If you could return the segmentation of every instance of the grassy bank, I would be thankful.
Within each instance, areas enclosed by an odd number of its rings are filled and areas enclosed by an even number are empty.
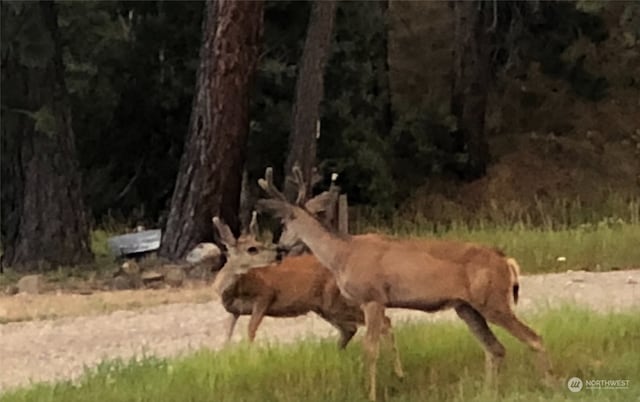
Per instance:
[[[518,259],[525,273],[541,273],[583,269],[597,271],[630,268],[640,268],[640,249],[637,245],[640,234],[640,199],[635,198],[629,199],[613,193],[607,194],[597,208],[591,208],[577,200],[559,199],[546,201],[536,200],[528,207],[517,202],[490,204],[473,211],[460,206],[426,205],[416,209],[401,209],[385,218],[373,209],[355,208],[351,211],[351,232],[358,233],[375,231],[403,237],[438,237],[474,241],[498,247]],[[429,218],[422,210],[430,210],[436,217]]]
[[[360,361],[361,350],[359,340],[342,353],[337,351],[332,339],[325,341],[308,341],[290,345],[251,348],[243,344],[218,352],[202,351],[190,356],[175,360],[145,359],[139,362],[104,364],[77,384],[38,385],[3,395],[1,402],[36,401],[119,401],[292,401],[326,402],[331,401],[364,401],[366,397]],[[544,336],[557,373],[562,380],[555,389],[543,388],[534,368],[532,353],[500,329],[496,333],[504,342],[508,352],[501,378],[500,401],[640,401],[640,313],[634,312],[609,315],[598,315],[580,310],[565,308],[526,319]],[[444,323],[428,324],[406,324],[398,327],[397,336],[407,375],[402,383],[392,378],[390,361],[381,358],[381,388],[384,383],[386,401],[490,401],[496,399],[482,393],[484,359],[480,347],[461,323]],[[586,379],[615,379],[630,380],[628,389],[586,390],[571,394],[566,387],[566,379],[575,376]]]
[[[636,245],[640,237],[640,200],[629,201],[617,196],[610,196],[599,211],[591,211],[578,203],[565,201],[539,206],[537,216],[522,211],[505,215],[498,214],[499,209],[484,212],[472,220],[464,218],[466,210],[458,209],[443,215],[444,223],[431,221],[419,212],[399,211],[390,217],[384,218],[374,210],[357,207],[351,209],[350,233],[380,232],[402,237],[437,237],[473,241],[498,247],[518,259],[525,273],[541,273],[583,269],[595,271],[604,271],[615,269],[640,268],[640,248]],[[94,263],[80,267],[63,267],[44,272],[48,282],[66,284],[70,278],[84,280],[111,274],[118,264],[113,259],[107,241],[108,237],[125,232],[130,225],[108,221],[104,226],[91,232],[91,248],[95,258]],[[0,288],[15,283],[22,275],[8,267],[0,277]]]
[[[445,229],[441,229],[404,222],[389,226],[363,225],[356,228],[359,233],[375,231],[402,237],[437,237],[451,239],[473,241],[498,247],[517,259],[525,274],[536,273],[557,272],[582,269],[596,271],[604,271],[615,269],[636,268],[640,267],[640,248],[637,243],[640,238],[640,224],[631,224],[619,222],[604,222],[600,224],[586,225],[576,228],[557,229],[528,227],[524,225],[505,227],[487,225],[472,227],[461,225],[453,225]]]

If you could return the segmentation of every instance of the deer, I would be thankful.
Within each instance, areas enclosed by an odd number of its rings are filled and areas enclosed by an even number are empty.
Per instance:
[[[506,352],[504,347],[489,327],[487,322],[501,326],[535,352],[539,368],[547,380],[551,380],[552,370],[541,336],[519,319],[514,312],[518,291],[520,269],[515,259],[507,258],[500,250],[477,244],[443,240],[431,243],[425,240],[395,239],[376,234],[352,235],[332,232],[302,206],[289,201],[274,185],[272,168],[268,167],[258,183],[268,197],[257,201],[256,209],[280,219],[284,226],[302,240],[323,265],[331,271],[342,294],[348,299],[360,306],[365,316],[366,333],[363,342],[365,364],[369,385],[368,398],[376,401],[377,364],[386,308],[401,308],[418,310],[430,313],[452,308],[480,343],[485,353],[485,386],[493,386]],[[299,183],[299,200],[304,198],[305,190],[299,168],[294,166],[293,172]]]
[[[294,317],[313,312],[337,329],[340,335],[337,345],[339,350],[345,349],[357,331],[357,327],[365,324],[364,315],[360,307],[343,297],[331,272],[320,263],[316,257],[311,254],[304,254],[296,256],[285,256],[277,263],[271,246],[266,246],[258,241],[257,215],[254,210],[248,231],[235,238],[229,227],[219,217],[214,217],[212,221],[222,243],[227,251],[227,262],[217,274],[212,287],[221,300],[224,308],[230,314],[226,326],[226,343],[231,340],[239,315],[251,315],[248,327],[248,338],[250,343],[254,342],[257,330],[265,316],[278,317]],[[208,258],[208,251],[215,249],[207,243],[200,243],[185,257],[189,263],[198,263]],[[394,364],[398,372],[402,372],[402,367],[393,335],[390,329],[391,321],[385,315],[383,332],[389,340],[396,357]]]

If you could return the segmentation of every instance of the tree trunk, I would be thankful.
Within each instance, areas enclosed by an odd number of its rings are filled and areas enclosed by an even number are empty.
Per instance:
[[[453,67],[452,114],[457,118],[458,132],[462,141],[462,151],[467,153],[468,158],[462,173],[464,180],[472,180],[485,175],[489,157],[489,150],[484,130],[490,65],[489,52],[489,38],[487,20],[489,13],[483,1],[455,1],[453,5],[455,17],[455,39],[453,55]]]
[[[238,213],[242,174],[245,161],[249,124],[249,99],[254,74],[257,64],[262,33],[263,1],[207,0],[205,13],[196,91],[193,103],[189,132],[172,199],[170,211],[159,254],[172,259],[180,259],[199,242],[213,240],[212,216],[219,215],[238,233]]]
[[[320,116],[320,104],[324,95],[324,69],[330,53],[331,39],[335,16],[336,4],[335,0],[316,0],[312,6],[307,34],[299,67],[296,85],[295,100],[292,113],[292,127],[289,139],[289,151],[285,167],[285,176],[290,176],[292,167],[297,163],[301,168],[306,185],[310,187],[312,180],[312,175],[316,160],[316,129]],[[284,186],[286,195],[291,199],[295,199],[296,189],[290,182],[286,181]],[[307,188],[307,194],[311,195],[311,188]]]
[[[81,194],[80,176],[68,97],[65,84],[61,42],[58,30],[57,11],[52,1],[34,4],[22,4],[22,12],[15,14],[16,18],[32,19],[41,31],[40,53],[28,61],[18,53],[25,50],[17,44],[26,38],[19,36],[2,39],[16,42],[3,56],[2,80],[3,84],[2,98],[2,243],[4,250],[3,263],[20,271],[51,269],[63,265],[76,265],[90,262],[92,258],[87,217]]]

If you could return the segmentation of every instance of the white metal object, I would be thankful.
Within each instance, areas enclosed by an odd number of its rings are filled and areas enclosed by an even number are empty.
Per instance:
[[[130,233],[109,238],[107,241],[111,250],[116,257],[132,254],[157,250],[160,246],[161,238],[161,229],[155,229],[153,230],[146,230],[135,233]]]

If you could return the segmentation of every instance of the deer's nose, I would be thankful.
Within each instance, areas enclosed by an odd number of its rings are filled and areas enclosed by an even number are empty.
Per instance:
[[[276,258],[278,261],[282,260],[284,256],[288,253],[288,249],[284,247],[279,246],[277,247],[276,248]]]

